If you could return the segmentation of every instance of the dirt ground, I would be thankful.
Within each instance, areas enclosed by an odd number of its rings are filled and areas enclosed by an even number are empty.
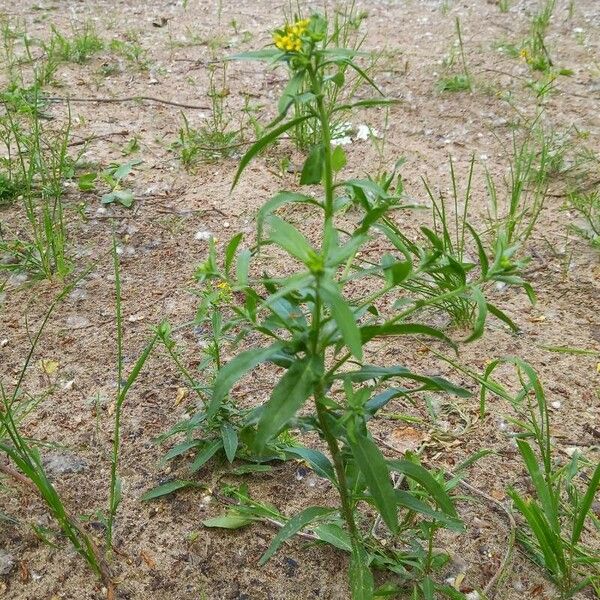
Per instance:
[[[252,163],[233,194],[229,192],[238,157],[201,165],[188,174],[170,147],[176,140],[183,110],[193,127],[201,124],[209,112],[153,102],[71,102],[74,140],[104,135],[87,146],[82,158],[102,166],[124,159],[120,149],[135,135],[139,135],[141,162],[130,181],[135,195],[135,208],[101,207],[99,195],[80,193],[74,182],[67,193],[70,244],[78,272],[93,262],[96,266],[54,312],[26,377],[26,392],[39,395],[52,383],[54,388],[27,420],[25,434],[58,445],[42,451],[60,463],[52,478],[74,515],[92,515],[89,530],[100,536],[92,516],[106,506],[112,434],[111,402],[116,388],[113,267],[110,252],[114,227],[121,247],[126,369],[130,370],[155,325],[165,318],[175,325],[193,319],[198,299],[191,294],[194,270],[207,255],[208,242],[196,233],[209,230],[221,244],[238,230],[253,236],[255,211],[277,190],[295,186],[295,176],[278,168],[281,157],[301,158],[287,143]],[[370,141],[356,140],[348,147],[348,176],[362,176],[403,157],[407,193],[420,202],[427,201],[421,177],[447,192],[449,154],[463,180],[472,155],[478,160],[470,218],[480,225],[486,211],[483,165],[500,182],[507,169],[506,151],[518,113],[534,115],[537,98],[525,84],[530,77],[528,65],[497,50],[501,41],[517,42],[527,35],[531,13],[539,2],[514,0],[506,14],[492,1],[358,1],[358,10],[367,10],[365,49],[384,51],[375,78],[386,94],[401,101],[390,112],[383,159]],[[209,598],[219,600],[347,599],[347,556],[331,548],[293,539],[263,568],[256,563],[274,535],[274,528],[258,524],[233,532],[204,528],[200,521],[223,512],[223,506],[200,490],[185,491],[155,503],[140,503],[141,494],[174,474],[157,462],[167,449],[152,441],[194,406],[192,395],[177,403],[177,391],[184,383],[163,352],[155,352],[127,399],[123,420],[122,460],[123,500],[116,523],[114,566],[120,600]],[[150,67],[142,71],[104,49],[84,65],[61,65],[49,95],[78,99],[147,96],[207,107],[207,64],[217,56],[263,46],[283,19],[285,6],[279,2],[162,2],[155,0],[106,1],[0,0],[0,13],[25,24],[31,36],[48,38],[52,23],[65,32],[90,20],[104,41],[138,34]],[[553,436],[564,457],[575,448],[598,461],[600,417],[598,356],[548,352],[543,346],[565,346],[600,351],[600,265],[597,252],[567,229],[576,216],[563,208],[563,179],[557,176],[527,251],[532,259],[525,273],[539,299],[532,307],[521,289],[494,289],[494,301],[521,326],[517,336],[492,319],[483,340],[461,347],[460,362],[480,373],[488,360],[507,355],[522,356],[537,369],[553,407]],[[101,599],[106,593],[66,542],[52,547],[36,537],[31,525],[53,527],[40,500],[5,480],[0,488],[0,510],[19,522],[0,526],[0,549],[14,559],[14,568],[0,578],[0,596],[13,600]],[[585,146],[600,149],[600,1],[575,0],[571,15],[568,2],[559,0],[547,40],[556,62],[574,74],[556,79],[554,91],[543,100],[545,127],[582,146],[584,137],[573,138],[574,128],[585,133]],[[525,473],[504,427],[509,407],[492,397],[489,417],[479,421],[477,394],[442,410],[436,432],[417,429],[416,436],[432,437],[423,457],[427,465],[450,468],[480,448],[496,450],[470,470],[467,482],[503,504],[507,485],[523,484]],[[472,493],[472,499],[459,502],[467,533],[447,535],[439,541],[454,555],[454,567],[466,570],[465,586],[481,587],[494,575],[504,555],[509,528],[505,514],[482,496]],[[31,282],[13,276],[0,296],[1,380],[13,381],[28,351],[29,337],[61,283]],[[271,502],[290,515],[309,504],[335,503],[333,491],[321,480],[299,475],[299,465],[291,462],[246,479],[253,497]],[[227,109],[237,121],[246,95],[264,123],[272,114],[286,74],[259,63],[231,63]],[[474,383],[414,343],[378,346],[371,358],[445,376],[476,391]],[[476,82],[474,92],[438,93],[436,83],[445,70],[441,62],[454,41],[456,16],[461,20],[467,60]],[[517,550],[512,571],[495,596],[509,600],[555,597],[539,569]],[[391,419],[376,421],[373,433],[391,447],[411,433]],[[243,389],[235,390],[241,402],[253,403],[266,399],[269,380],[260,373]],[[175,337],[192,368],[199,344],[192,329],[182,329]],[[284,214],[310,234],[317,217],[306,210]],[[351,114],[353,125],[366,123],[382,131],[382,112]],[[425,406],[410,407],[396,400],[389,410],[428,418]],[[59,362],[51,381],[38,367],[42,358]],[[21,218],[15,209],[5,209],[0,218],[15,229]],[[64,118],[65,105],[56,101],[47,111],[58,120]],[[411,231],[427,218],[419,213],[404,224]],[[274,257],[269,267],[274,272],[288,268]],[[321,8],[320,3],[301,3],[305,10]],[[198,478],[210,483],[211,473],[202,471]]]

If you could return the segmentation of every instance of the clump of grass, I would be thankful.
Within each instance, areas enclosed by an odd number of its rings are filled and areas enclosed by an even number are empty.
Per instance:
[[[64,35],[54,26],[52,26],[52,36],[49,41],[44,46],[49,61],[58,60],[64,62],[74,62],[80,64],[86,63],[95,54],[104,49],[104,43],[90,23],[86,23],[81,30],[73,30],[73,37],[69,38]]]
[[[600,250],[600,190],[594,190],[592,191],[574,191],[569,194],[567,201],[568,208],[576,212],[583,222],[581,225],[572,224],[571,228],[582,237],[590,242],[596,249]]]
[[[124,40],[118,39],[113,39],[109,45],[109,49],[116,54],[124,59],[138,70],[143,71],[147,71],[150,67],[150,61],[148,57],[148,52],[139,42],[136,35],[130,34],[128,38]]]
[[[23,182],[19,180],[17,174],[13,175],[9,173],[0,172],[0,207],[12,204],[22,192],[23,188]]]
[[[209,82],[207,94],[210,100],[211,106],[210,114],[205,125],[198,128],[191,127],[186,116],[182,115],[183,124],[179,131],[179,139],[173,145],[173,149],[177,151],[181,161],[188,171],[200,162],[210,163],[233,156],[237,148],[237,143],[241,134],[241,129],[232,129],[232,117],[226,102],[229,92],[227,77],[226,63],[219,67],[212,64],[209,68]]]
[[[498,365],[505,363],[514,364],[522,388],[515,397],[504,392],[516,411],[518,417],[509,419],[517,430],[514,435],[518,449],[528,473],[533,492],[526,495],[515,487],[509,488],[508,493],[524,522],[517,532],[519,542],[535,562],[543,567],[557,587],[560,598],[565,600],[573,597],[589,585],[598,593],[600,586],[600,556],[584,543],[586,521],[597,523],[593,515],[592,505],[596,494],[600,487],[600,464],[587,461],[577,452],[564,464],[560,464],[553,447],[550,414],[544,390],[533,368],[521,359],[495,360],[486,369],[484,380],[488,379]],[[482,390],[482,401],[485,401],[485,384]]]
[[[507,151],[509,162],[508,174],[504,181],[504,190],[500,190],[491,176],[487,173],[488,214],[491,231],[498,237],[503,236],[509,246],[523,245],[532,234],[544,206],[552,175],[560,170],[564,153],[553,145],[552,136],[547,135],[539,123],[540,115],[527,127],[522,137],[514,133],[511,146]]]
[[[15,260],[1,267],[27,271],[36,277],[51,278],[56,275],[63,278],[71,271],[71,264],[67,256],[67,232],[63,212],[63,185],[65,180],[74,175],[73,160],[69,157],[68,150],[71,121],[69,111],[65,126],[54,128],[43,121],[36,110],[26,113],[15,112],[9,108],[0,120],[0,141],[6,149],[8,179],[8,190],[19,190],[20,207],[28,227],[23,229],[22,237],[10,239],[2,238],[0,245],[4,251],[14,255]],[[37,87],[34,91],[33,106],[38,104]]]
[[[469,70],[465,54],[461,28],[460,19],[457,17],[455,21],[455,29],[458,43],[461,72],[443,77],[438,81],[438,90],[442,92],[446,91],[451,92],[472,91],[473,87],[473,81],[471,76]],[[446,67],[449,68],[454,65],[456,58],[453,48],[446,62]]]
[[[38,493],[45,503],[66,537],[71,543],[76,551],[84,558],[93,572],[102,578],[109,591],[109,597],[114,597],[114,588],[109,569],[91,537],[77,520],[67,509],[60,495],[47,476],[39,448],[40,444],[21,433],[21,421],[26,418],[31,409],[22,398],[22,389],[25,377],[46,325],[56,307],[73,289],[77,282],[73,282],[65,287],[48,308],[40,326],[31,341],[31,347],[24,361],[16,382],[10,382],[0,379],[0,449],[18,469],[17,472],[3,465],[0,470],[20,484],[25,483]]]

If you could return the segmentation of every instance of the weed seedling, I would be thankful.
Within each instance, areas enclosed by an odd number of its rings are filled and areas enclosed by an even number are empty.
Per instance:
[[[461,70],[463,72],[442,78],[438,83],[438,90],[443,91],[457,92],[464,91],[471,91],[473,87],[473,82],[469,72],[465,54],[461,28],[460,20],[457,16],[455,26],[458,44]],[[449,67],[454,63],[455,59],[452,52],[447,62]]]
[[[88,23],[80,31],[76,30],[73,31],[73,37],[70,39],[64,36],[56,27],[52,26],[52,35],[49,41],[43,45],[49,61],[66,62],[73,62],[81,64],[85,63],[95,54],[101,51],[104,47],[104,43],[97,34],[92,26]]]
[[[221,66],[210,65],[209,70],[209,88],[207,93],[211,103],[211,110],[207,124],[196,129],[191,127],[185,115],[182,115],[183,125],[180,129],[178,141],[172,147],[178,152],[181,161],[187,170],[191,170],[198,162],[212,162],[233,156],[238,146],[237,141],[241,134],[240,130],[231,128],[232,117],[227,107],[226,100],[228,93],[226,63]],[[242,111],[243,116],[249,113]]]
[[[518,535],[519,541],[534,560],[545,568],[558,588],[561,600],[571,598],[583,589],[591,585],[597,593],[600,588],[600,557],[583,543],[586,520],[593,519],[592,505],[596,494],[600,487],[600,464],[591,465],[576,452],[566,464],[559,465],[552,446],[549,410],[543,388],[535,372],[530,365],[518,359],[513,359],[506,361],[498,360],[491,363],[486,370],[485,379],[489,378],[497,366],[505,362],[514,363],[523,389],[511,401],[518,415],[516,419],[510,419],[519,432],[515,434],[516,443],[530,478],[534,493],[526,496],[515,488],[510,488],[508,493],[525,522]],[[582,476],[584,467],[592,467],[589,477]],[[482,398],[485,398],[485,385],[482,389]]]

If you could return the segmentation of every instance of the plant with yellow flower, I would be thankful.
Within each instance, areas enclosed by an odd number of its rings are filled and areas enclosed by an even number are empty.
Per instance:
[[[469,303],[477,314],[470,340],[481,337],[488,312],[516,327],[504,313],[484,299],[483,284],[493,281],[521,282],[513,266],[502,262],[503,252],[490,261],[476,232],[470,229],[479,250],[479,264],[451,256],[442,238],[450,234],[423,228],[426,243],[411,240],[396,222],[397,212],[410,209],[394,174],[384,178],[343,179],[342,173],[348,159],[343,148],[332,143],[332,122],[341,111],[392,105],[357,62],[360,51],[332,45],[327,20],[317,13],[276,30],[271,47],[237,56],[241,59],[259,59],[285,65],[291,73],[277,106],[278,114],[241,159],[232,190],[253,158],[301,123],[316,120],[318,135],[305,161],[299,177],[300,190],[280,192],[264,204],[257,215],[257,243],[244,249],[240,232],[226,244],[222,264],[212,242],[208,258],[195,274],[206,289],[199,312],[203,329],[209,318],[217,337],[228,331],[235,341],[248,340],[251,346],[221,365],[221,351],[216,354],[216,376],[202,408],[171,431],[186,433],[192,441],[179,447],[196,452],[191,470],[197,470],[213,457],[248,460],[257,471],[265,462],[301,458],[339,494],[339,507],[309,507],[288,520],[260,561],[266,562],[286,538],[309,526],[313,536],[350,553],[349,583],[353,600],[371,600],[376,594],[372,568],[390,570],[404,577],[398,585],[390,583],[384,591],[420,598],[446,595],[448,586],[435,582],[428,573],[443,562],[434,549],[434,538],[438,529],[462,530],[462,523],[441,478],[429,472],[417,459],[387,460],[369,431],[369,423],[392,398],[411,399],[423,391],[468,396],[470,392],[442,378],[416,372],[403,365],[373,366],[368,361],[370,343],[388,336],[428,336],[455,347],[446,333],[418,320],[425,311],[456,297]],[[278,378],[265,401],[244,411],[235,402],[241,381],[261,363],[264,371]],[[314,243],[292,224],[274,214],[280,207],[292,204],[314,211],[323,224]],[[291,274],[265,272],[265,264],[252,268],[266,245],[274,246],[298,268]],[[316,433],[329,453],[289,443],[291,430]],[[347,88],[348,70],[378,92],[380,97],[356,99]],[[379,261],[361,250],[375,237],[388,248]],[[212,302],[231,290],[224,319]],[[409,483],[400,491],[391,482],[392,471]],[[452,273],[439,288],[426,287],[430,280]],[[253,519],[245,519],[236,505],[235,526],[248,525]],[[343,215],[350,205],[356,208],[351,224]],[[374,510],[378,514],[374,524],[367,522]]]
[[[283,29],[274,32],[273,39],[275,46],[279,49],[286,52],[300,52],[303,45],[303,37],[307,31],[308,27],[310,23],[310,19],[301,19],[290,25],[285,25]]]

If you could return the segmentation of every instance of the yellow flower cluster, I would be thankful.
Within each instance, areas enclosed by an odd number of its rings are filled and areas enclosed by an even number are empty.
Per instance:
[[[520,51],[519,55],[522,60],[528,63],[530,63],[531,59],[531,55],[528,49],[524,48]]]
[[[299,52],[302,48],[302,36],[306,31],[310,22],[310,19],[302,19],[291,25],[286,25],[282,32],[276,32],[273,37],[275,45],[278,49],[288,52]]]

